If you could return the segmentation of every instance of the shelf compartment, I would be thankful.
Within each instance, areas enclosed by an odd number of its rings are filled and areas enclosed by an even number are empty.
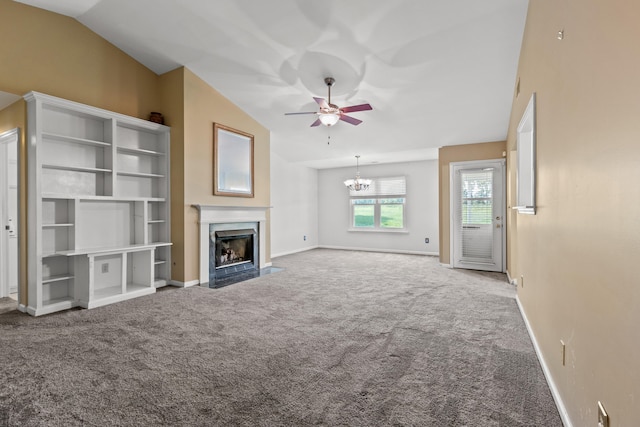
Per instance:
[[[42,228],[42,255],[46,254],[48,255],[57,253],[61,251],[65,251],[73,249],[74,241],[74,231],[73,227],[55,227],[51,228]]]
[[[57,139],[43,139],[40,149],[43,167],[45,163],[51,165],[73,166],[91,169],[95,168],[103,170],[107,169],[111,169],[113,155],[111,143],[98,143],[96,140],[88,144],[86,140],[79,138],[69,138],[67,139],[59,138]],[[78,143],[78,141],[85,141],[85,143]]]
[[[73,227],[75,219],[74,204],[74,200],[70,199],[52,199],[44,198],[42,201],[42,210],[41,208],[42,215],[41,219],[43,227],[47,228],[60,227]]]
[[[72,281],[67,280],[61,281],[51,282],[42,287],[42,307],[63,302],[74,302],[73,284]]]
[[[44,104],[42,110],[43,116],[42,121],[43,133],[47,134],[62,135],[73,138],[95,141],[100,141],[109,142],[112,138],[112,120],[105,116],[96,115],[85,112],[77,111],[77,110],[49,104]]]
[[[112,174],[110,170],[102,171],[76,168],[74,170],[68,167],[50,168],[44,167],[41,174],[42,180],[42,193],[44,197],[53,197],[54,195],[69,196],[108,196],[112,195]]]
[[[166,179],[156,176],[140,174],[127,174],[119,172],[117,182],[117,197],[135,197],[158,198],[165,198],[167,195],[167,188]]]
[[[134,126],[127,126],[126,124],[119,122],[116,127],[116,137],[121,151],[129,150],[129,152],[133,152],[137,150],[162,154],[167,152],[166,138],[164,133],[160,133],[145,129],[138,128]]]
[[[137,205],[144,202],[96,200],[79,200],[77,209],[78,215],[76,230],[77,236],[77,247],[78,251],[95,248],[126,248],[137,243],[144,243],[143,241],[135,242],[136,229],[135,216]]]

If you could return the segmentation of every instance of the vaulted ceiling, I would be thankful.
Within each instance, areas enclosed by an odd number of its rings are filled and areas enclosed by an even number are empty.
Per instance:
[[[322,1],[292,0],[17,0],[24,3],[73,17],[160,75],[182,65],[188,68],[271,131],[272,150],[288,161],[319,168],[353,165],[355,154],[361,155],[361,164],[436,158],[439,146],[503,140],[506,136],[528,0],[326,0]],[[309,127],[316,117],[312,115],[284,116],[285,112],[316,111],[318,106],[311,97],[328,97],[324,77],[336,79],[331,100],[340,107],[369,102],[374,110],[350,114],[364,122],[356,127],[343,121],[332,127]]]

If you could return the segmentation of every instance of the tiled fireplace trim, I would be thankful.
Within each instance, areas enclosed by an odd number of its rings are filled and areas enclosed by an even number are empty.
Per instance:
[[[259,238],[259,268],[261,269],[269,266],[266,262],[266,212],[268,207],[227,206],[193,205],[199,210],[199,247],[199,279],[200,285],[206,285],[209,281],[209,225],[225,223],[254,222],[259,224],[258,230]]]

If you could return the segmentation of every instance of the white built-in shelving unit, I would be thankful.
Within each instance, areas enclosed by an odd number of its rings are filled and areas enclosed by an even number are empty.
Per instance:
[[[170,278],[170,255],[169,148],[170,130],[167,126],[34,92],[25,95],[28,108],[28,304],[27,311],[35,316],[75,307],[92,308],[152,293],[158,287],[166,285]]]

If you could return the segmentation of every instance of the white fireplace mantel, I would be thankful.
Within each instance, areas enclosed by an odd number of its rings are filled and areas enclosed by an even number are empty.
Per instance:
[[[200,247],[199,254],[200,261],[199,264],[199,281],[201,285],[209,282],[209,232],[210,224],[234,223],[243,222],[255,222],[259,223],[258,231],[259,235],[259,268],[264,268],[269,266],[266,262],[266,212],[269,207],[237,206],[192,205],[199,210]]]

